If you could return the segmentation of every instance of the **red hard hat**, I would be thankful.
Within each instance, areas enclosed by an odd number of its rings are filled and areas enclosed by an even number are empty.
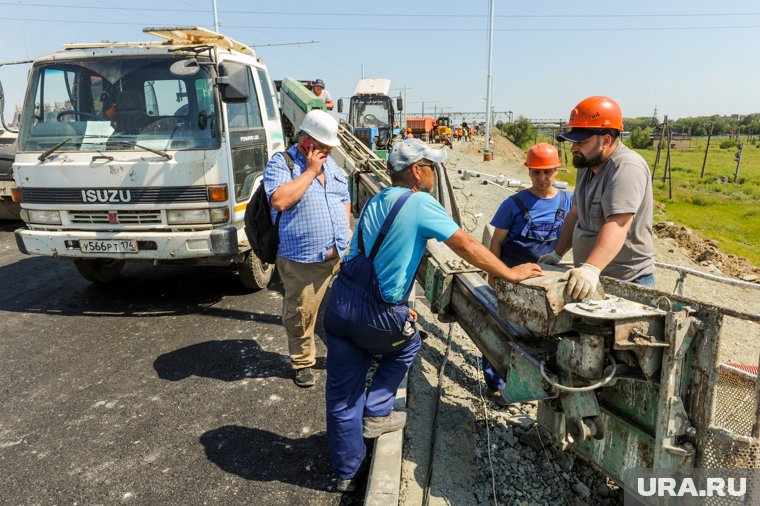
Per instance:
[[[551,169],[560,167],[561,163],[557,150],[554,146],[546,143],[539,143],[530,148],[527,154],[527,158],[525,164],[528,168],[535,169]]]
[[[583,100],[571,111],[569,121],[567,126],[573,128],[603,129],[607,128],[622,131],[623,127],[622,111],[619,105],[613,100],[604,96],[592,96]]]

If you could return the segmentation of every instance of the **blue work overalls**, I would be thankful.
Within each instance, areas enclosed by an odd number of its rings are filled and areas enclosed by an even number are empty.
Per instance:
[[[501,261],[510,268],[525,263],[535,262],[538,258],[554,250],[553,242],[559,237],[566,214],[565,209],[567,201],[567,196],[565,192],[560,190],[560,201],[553,223],[548,222],[538,223],[534,222],[527,207],[516,194],[509,198],[513,199],[526,223],[515,235],[510,232],[501,245]],[[483,355],[483,369],[485,380],[490,390],[495,391],[501,391],[505,385],[505,381]]]
[[[331,461],[336,478],[342,480],[354,477],[365,458],[366,448],[363,438],[362,416],[386,416],[391,413],[397,389],[419,350],[421,343],[415,324],[411,320],[407,303],[411,285],[400,303],[388,303],[383,300],[373,265],[373,261],[398,212],[412,193],[410,190],[398,198],[384,222],[368,258],[364,253],[362,229],[363,214],[358,223],[358,253],[354,258],[342,263],[339,274],[334,280],[325,304],[324,327],[327,350],[326,411],[328,440]],[[380,357],[379,365],[370,386],[366,389],[366,377],[373,357]]]

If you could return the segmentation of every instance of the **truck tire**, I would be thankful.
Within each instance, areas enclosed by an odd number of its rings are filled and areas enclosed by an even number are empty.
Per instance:
[[[124,260],[104,259],[75,259],[74,263],[77,270],[83,277],[89,281],[96,283],[107,283],[113,281],[118,278],[125,265]]]
[[[266,288],[272,277],[275,268],[274,264],[269,264],[262,261],[250,250],[246,255],[244,261],[238,264],[238,275],[241,283],[245,288],[256,291]]]

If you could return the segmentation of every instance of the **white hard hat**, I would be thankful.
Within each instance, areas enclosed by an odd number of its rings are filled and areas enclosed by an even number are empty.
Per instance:
[[[320,109],[314,109],[305,116],[300,128],[300,130],[306,133],[314,139],[327,146],[336,147],[341,144],[338,138],[338,123],[330,114]]]

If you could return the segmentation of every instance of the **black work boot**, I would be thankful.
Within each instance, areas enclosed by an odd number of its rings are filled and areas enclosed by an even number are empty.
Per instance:
[[[297,386],[304,388],[311,387],[315,385],[315,379],[311,368],[309,367],[299,369],[294,370],[294,381]]]

